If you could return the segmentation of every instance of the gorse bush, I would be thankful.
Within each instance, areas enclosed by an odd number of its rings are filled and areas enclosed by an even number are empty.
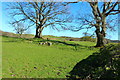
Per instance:
[[[120,80],[120,44],[115,45],[111,44],[112,45],[109,45],[103,48],[101,48],[99,53],[97,52],[90,56],[86,59],[83,60],[76,64],[72,71],[71,70],[70,75],[69,77],[73,79],[73,78],[76,79],[87,79],[89,78],[93,80]]]
[[[96,42],[96,39],[91,37],[92,36],[83,36],[85,37],[81,37],[80,40],[81,41],[87,41]]]

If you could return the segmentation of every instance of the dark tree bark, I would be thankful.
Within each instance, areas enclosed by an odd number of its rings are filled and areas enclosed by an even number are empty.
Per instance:
[[[100,32],[101,31],[97,29],[95,32],[96,32],[97,40],[96,46],[94,47],[99,47],[104,46],[104,35]]]
[[[40,36],[39,29],[37,26],[36,31],[35,38],[42,38],[42,36]]]
[[[42,38],[42,28],[41,27],[37,27],[36,30],[35,38]]]

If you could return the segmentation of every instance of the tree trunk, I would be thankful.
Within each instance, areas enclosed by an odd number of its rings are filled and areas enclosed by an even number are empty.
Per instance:
[[[102,23],[101,27],[101,31],[99,27],[100,25],[98,22],[99,26],[96,26],[96,32],[95,30],[97,37],[97,43],[95,47],[101,47],[105,45],[106,43],[106,39],[105,41],[106,32],[105,34],[106,30],[106,16],[102,16],[101,20],[102,18],[102,22],[100,23]]]
[[[100,47],[104,46],[104,35],[99,31],[101,30],[96,30],[95,33],[96,31],[97,39],[97,43],[95,47]]]
[[[36,33],[35,38],[42,38],[42,29],[38,27],[36,29]]]

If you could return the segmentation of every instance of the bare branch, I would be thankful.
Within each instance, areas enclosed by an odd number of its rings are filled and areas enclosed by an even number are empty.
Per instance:
[[[114,9],[118,3],[119,2],[116,2],[113,4],[109,7],[108,7],[106,11],[109,10],[105,15],[108,16],[112,11],[113,13]]]

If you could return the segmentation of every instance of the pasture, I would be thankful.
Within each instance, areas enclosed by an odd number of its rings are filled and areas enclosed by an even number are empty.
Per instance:
[[[93,53],[99,50],[99,48],[97,48],[91,47],[95,45],[95,43],[94,42],[80,41],[68,41],[64,42],[64,41],[51,40],[52,44],[51,46],[43,45],[39,45],[39,42],[43,42],[46,40],[36,39],[29,39],[17,38],[7,37],[0,36],[1,37],[2,37],[2,74],[3,78],[66,78],[66,76],[73,68],[77,63],[84,59],[85,59]]]

